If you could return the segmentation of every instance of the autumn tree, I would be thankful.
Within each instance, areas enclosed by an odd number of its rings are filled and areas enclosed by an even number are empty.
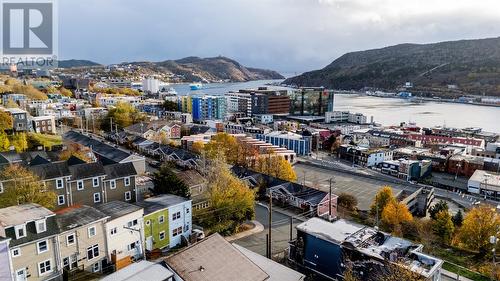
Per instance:
[[[69,97],[73,97],[73,93],[69,90],[63,87],[61,87],[60,89],[59,87],[59,92],[62,96]]]
[[[30,99],[37,100],[47,100],[48,98],[46,94],[33,87],[32,85],[26,85],[19,83],[12,85],[13,92],[20,94],[23,94]]]
[[[401,202],[397,202],[396,200],[392,200],[388,203],[387,203],[382,212],[381,220],[385,227],[392,232],[398,234],[402,234],[401,227],[402,223],[410,221],[413,219],[412,215],[405,204]]]
[[[338,206],[340,206],[346,209],[347,210],[351,210],[351,211],[356,209],[358,202],[356,197],[351,194],[345,193],[340,193],[338,197],[337,202]]]
[[[229,164],[235,164],[238,158],[237,152],[238,150],[238,144],[235,137],[230,135],[226,133],[219,133],[212,137],[209,143],[205,144],[204,148],[206,155],[209,159],[215,159],[221,152]]]
[[[107,118],[104,119],[102,123],[102,129],[106,130],[110,129],[110,122],[113,122],[113,128],[116,124],[119,128],[123,128],[144,120],[145,120],[145,115],[141,113],[134,107],[130,103],[122,102],[118,102],[115,107],[110,109],[108,113]]]
[[[0,110],[0,129],[1,131],[10,130],[13,128],[13,121],[12,117],[8,112]]]
[[[177,111],[179,110],[178,105],[176,102],[168,100],[165,100],[162,105],[163,109],[167,111]]]
[[[442,243],[449,244],[451,241],[454,230],[454,225],[452,221],[452,218],[448,210],[441,210],[437,214],[436,213],[432,223],[432,227],[433,231],[437,237],[439,237]]]
[[[89,153],[90,152],[85,149],[83,149],[80,145],[73,143],[69,143],[68,145],[67,143],[67,148],[60,153],[59,156],[59,160],[67,160],[71,157],[73,156],[78,158],[86,162],[92,162],[92,158],[90,157]]]
[[[470,249],[485,254],[491,247],[489,240],[490,236],[495,236],[500,224],[500,217],[495,210],[488,206],[482,205],[474,208],[467,213],[466,214],[458,237],[460,242]]]
[[[179,178],[173,170],[173,167],[169,163],[165,163],[167,164],[162,165],[158,171],[153,174],[154,194],[171,194],[179,196],[186,198],[190,198],[190,190],[188,186]]]
[[[380,219],[382,212],[387,204],[391,202],[395,202],[397,200],[396,199],[393,194],[392,189],[390,186],[383,186],[379,191],[373,201],[370,209],[370,213],[375,217],[378,213],[378,218],[376,219]]]
[[[405,266],[405,262],[406,261],[402,260],[395,263],[388,263],[379,271],[376,274],[375,280],[380,281],[422,281],[427,280],[418,272],[412,271],[411,269]]]
[[[276,155],[272,155],[266,156],[264,155],[259,157],[257,161],[253,167],[250,167],[255,171],[275,177],[284,180],[294,182],[298,179],[295,171],[290,163],[286,159],[281,156]]]
[[[28,148],[28,142],[27,137],[25,133],[16,133],[10,136],[10,142],[11,146],[14,146],[15,150],[19,153],[27,150]]]
[[[9,165],[0,172],[0,179],[4,184],[4,191],[0,197],[0,208],[29,203],[37,203],[47,208],[51,209],[55,206],[56,198],[57,198],[55,193],[46,189],[44,185],[37,176],[30,171],[23,167],[18,165]]]
[[[200,224],[207,228],[212,232],[218,232],[224,235],[228,235],[233,234],[242,223],[253,218],[255,213],[255,192],[247,186],[244,182],[233,175],[225,162],[222,154],[214,159],[209,169],[208,176],[209,201],[210,205],[209,209],[204,209],[195,213],[194,218]]]
[[[192,145],[191,147],[191,151],[192,151],[197,154],[201,154],[202,150],[203,152],[204,146],[203,142],[199,141],[195,141]]]
[[[10,142],[7,135],[4,131],[0,131],[0,151],[8,151],[10,148]]]
[[[12,98],[8,98],[5,104],[5,108],[18,108],[19,106]]]

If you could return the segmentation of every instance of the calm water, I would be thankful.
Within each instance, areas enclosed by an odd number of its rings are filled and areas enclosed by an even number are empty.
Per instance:
[[[449,127],[482,127],[485,131],[500,132],[500,107],[492,107],[458,104],[433,102],[417,103],[412,103],[403,99],[389,98],[381,98],[358,95],[336,94],[334,104],[335,110],[347,110],[353,112],[359,112],[368,116],[368,120],[373,115],[375,122],[385,125],[397,125],[401,122],[406,122],[411,121],[425,127],[439,125],[445,125]],[[270,82],[280,82],[280,80],[261,80],[241,83],[217,83],[204,85],[203,89],[195,91],[191,91],[188,84],[179,84],[171,86],[181,95],[200,93],[215,95],[223,94],[229,91],[236,91],[240,89],[255,88]],[[280,87],[272,87],[275,88],[284,88]]]

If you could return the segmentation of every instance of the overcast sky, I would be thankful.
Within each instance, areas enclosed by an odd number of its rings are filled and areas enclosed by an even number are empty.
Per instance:
[[[88,59],[105,64],[142,60],[157,61],[193,56],[207,57],[222,55],[232,58],[247,66],[267,68],[285,73],[300,72],[321,68],[346,52],[376,48],[401,43],[423,43],[462,39],[494,37],[500,36],[500,0],[495,0],[59,0],[59,56],[63,59]]]

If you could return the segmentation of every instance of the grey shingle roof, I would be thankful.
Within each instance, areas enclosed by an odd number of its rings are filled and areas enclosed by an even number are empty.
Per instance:
[[[29,167],[29,171],[30,170],[37,175],[40,179],[45,180],[63,177],[71,175],[70,171],[66,162],[64,161],[59,161],[61,162],[56,162],[44,164],[37,165]]]
[[[270,277],[266,273],[217,233],[216,233],[197,243],[166,258],[165,261],[183,280],[195,281],[216,280],[260,281],[266,280]]]
[[[126,163],[120,163],[103,166],[106,174],[107,175],[106,180],[111,179],[120,178],[124,177],[137,175],[137,173],[133,164],[133,163],[130,162]]]
[[[113,201],[106,203],[96,206],[97,209],[109,216],[111,220],[143,209],[142,207],[132,204],[120,201]]]
[[[87,163],[74,165],[69,167],[70,172],[72,176],[70,180],[75,180],[88,178],[105,175],[106,174],[103,165],[99,162],[95,162],[93,163]]]
[[[137,202],[135,204],[144,208],[145,214],[149,214],[166,208],[180,204],[190,200],[179,196],[168,194],[163,194],[154,197],[148,198],[143,201]]]
[[[130,154],[122,150],[116,148],[110,145],[103,143],[96,139],[91,138],[74,131],[69,131],[62,137],[65,139],[82,145],[88,147],[92,149],[94,153],[98,154],[100,157],[105,158],[112,161],[117,163],[125,159],[130,156]]]
[[[109,217],[99,210],[95,208],[89,206],[83,205],[83,206],[76,208],[63,209],[63,210],[58,212],[56,216],[56,221],[61,231],[65,231],[90,224],[102,219]]]

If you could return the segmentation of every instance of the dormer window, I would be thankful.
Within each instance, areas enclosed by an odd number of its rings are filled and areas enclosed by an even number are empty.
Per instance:
[[[18,239],[26,237],[26,226],[24,225],[18,225],[14,227],[16,228],[15,229],[16,239]]]
[[[43,220],[39,220],[35,222],[36,224],[36,229],[37,233],[41,233],[46,231],[46,222],[44,218]]]

